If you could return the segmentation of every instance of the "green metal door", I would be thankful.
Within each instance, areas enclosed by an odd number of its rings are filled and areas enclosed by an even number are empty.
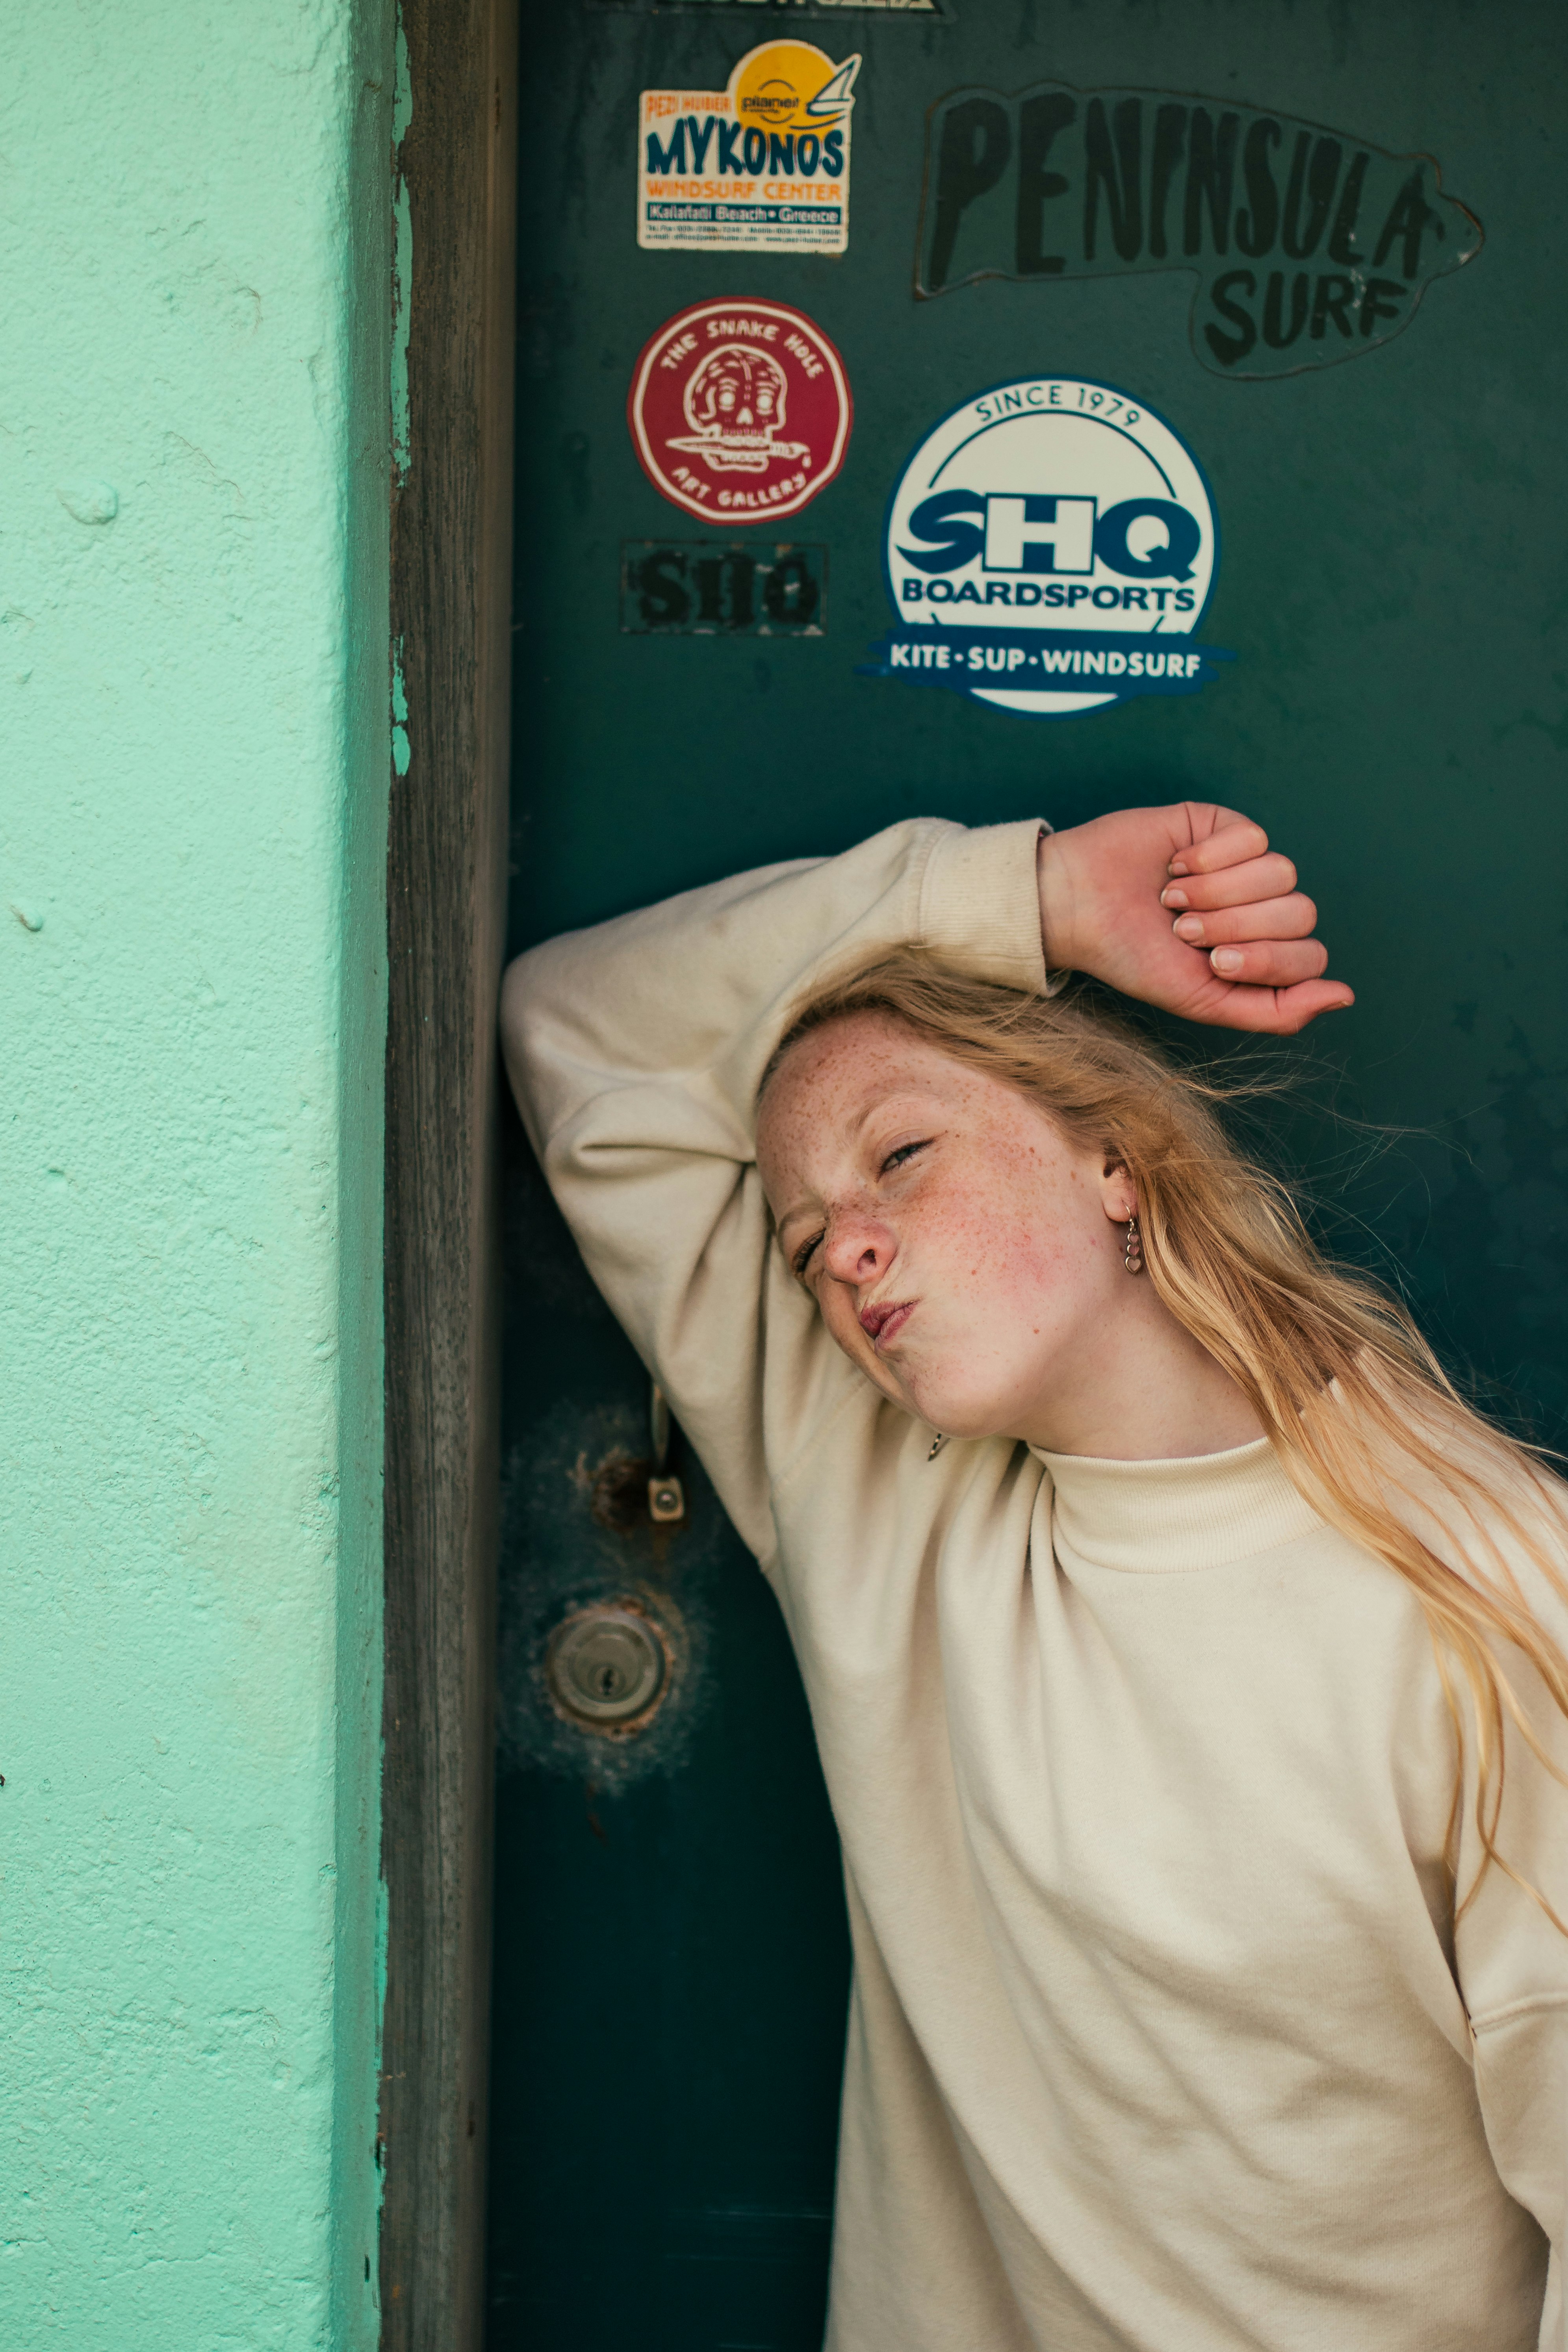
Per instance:
[[[1559,277],[1568,152],[1568,18],[1544,0],[947,1],[927,6],[778,0],[540,0],[525,12],[519,362],[513,948],[759,862],[833,850],[914,812],[982,823],[1038,810],[1062,825],[1118,805],[1194,796],[1246,808],[1298,859],[1358,1010],[1267,1060],[1319,1074],[1274,1140],[1303,1164],[1335,1244],[1402,1279],[1449,1360],[1479,1367],[1550,1438],[1564,1423],[1563,1228],[1568,1126],[1563,758],[1568,730],[1561,452],[1568,339]],[[675,1437],[685,1517],[649,1518],[647,1380],[593,1290],[517,1134],[511,1137],[495,1978],[490,2339],[496,2352],[810,2352],[822,2327],[847,1960],[836,1844],[801,1694],[773,1600]],[[551,1700],[551,1638],[583,1610],[617,1601],[661,1630],[663,1702],[629,1738]],[[1346,1118],[1399,1127],[1383,1146]]]

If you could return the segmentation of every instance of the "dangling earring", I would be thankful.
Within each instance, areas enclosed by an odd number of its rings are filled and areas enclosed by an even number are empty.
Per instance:
[[[935,1459],[946,1442],[945,1433],[937,1433],[926,1458],[928,1463]]]
[[[1134,1213],[1127,1222],[1124,1253],[1124,1267],[1129,1274],[1136,1276],[1143,1271],[1143,1258],[1136,1215]]]

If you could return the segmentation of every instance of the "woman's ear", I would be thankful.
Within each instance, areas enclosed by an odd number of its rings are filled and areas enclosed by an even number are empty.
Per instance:
[[[1108,1219],[1116,1223],[1125,1223],[1137,1214],[1137,1193],[1131,1179],[1123,1163],[1113,1156],[1108,1154],[1103,1163],[1100,1180],[1100,1192],[1103,1209]]]

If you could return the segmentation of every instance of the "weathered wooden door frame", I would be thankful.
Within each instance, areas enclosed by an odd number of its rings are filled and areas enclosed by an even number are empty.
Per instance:
[[[499,1328],[496,1004],[504,939],[509,721],[518,0],[402,0],[412,108],[399,156],[412,251],[407,283],[408,446],[392,516],[392,632],[407,705],[405,772],[393,779],[389,849],[389,1024],[386,1067],[385,1404],[385,1650],[382,1863],[389,1904],[379,2155],[384,2171],[381,2253],[382,2346],[389,2352],[478,2352],[483,2337],[486,2117],[490,1919],[493,1634],[499,1438]]]

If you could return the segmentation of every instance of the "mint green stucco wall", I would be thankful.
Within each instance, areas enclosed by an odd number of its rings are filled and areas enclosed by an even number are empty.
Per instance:
[[[393,32],[383,0],[36,0],[8,12],[0,113],[0,2341],[9,2352],[235,2352],[374,2343],[384,832],[389,741],[386,609]]]

